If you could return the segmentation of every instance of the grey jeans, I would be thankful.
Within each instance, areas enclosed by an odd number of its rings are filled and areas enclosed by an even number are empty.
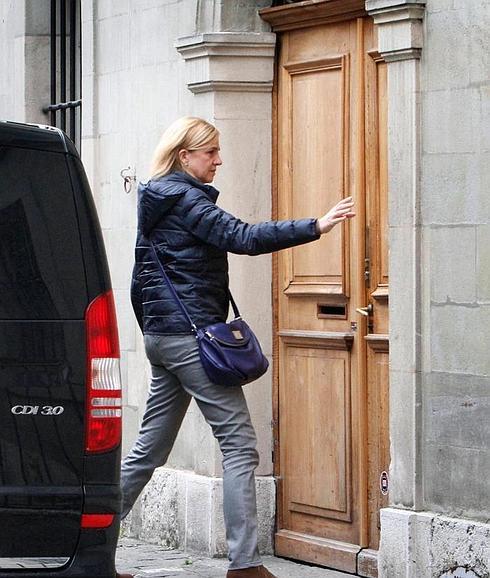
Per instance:
[[[257,544],[257,521],[254,471],[258,464],[258,454],[256,450],[256,438],[243,392],[241,387],[229,387],[216,385],[210,382],[201,364],[196,340],[193,335],[145,335],[146,354],[151,364],[152,376],[146,408],[139,434],[133,448],[123,461],[121,473],[121,483],[123,498],[122,518],[127,514],[157,467],[164,465],[171,450],[191,399],[194,398],[219,444],[223,458],[223,504],[230,563],[232,570],[261,565]]]

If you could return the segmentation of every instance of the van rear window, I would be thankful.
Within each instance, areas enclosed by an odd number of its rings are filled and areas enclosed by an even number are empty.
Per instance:
[[[87,301],[86,284],[76,212],[65,154],[18,148],[4,147],[0,149],[0,319],[83,319]]]

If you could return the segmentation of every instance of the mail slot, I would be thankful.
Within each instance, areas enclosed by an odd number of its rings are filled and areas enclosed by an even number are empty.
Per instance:
[[[317,318],[341,318],[346,319],[346,305],[341,305],[337,304],[333,305],[325,304],[318,304],[317,309]]]

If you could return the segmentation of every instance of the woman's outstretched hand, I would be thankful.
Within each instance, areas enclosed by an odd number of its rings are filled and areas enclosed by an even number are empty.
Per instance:
[[[352,197],[348,197],[341,200],[324,215],[317,220],[317,229],[320,234],[323,234],[328,232],[337,224],[355,216],[355,212],[352,211],[354,204]]]

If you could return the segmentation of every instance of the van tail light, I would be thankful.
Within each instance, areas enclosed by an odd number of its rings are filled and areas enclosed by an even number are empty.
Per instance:
[[[118,446],[121,440],[122,422],[122,407],[120,365],[120,356],[115,308],[112,290],[100,295],[90,303],[87,309],[85,318],[87,342],[87,415],[86,439],[85,448],[88,453],[96,453],[108,451]]]
[[[81,529],[96,529],[107,528],[113,523],[114,519],[114,514],[82,514],[81,521]]]

